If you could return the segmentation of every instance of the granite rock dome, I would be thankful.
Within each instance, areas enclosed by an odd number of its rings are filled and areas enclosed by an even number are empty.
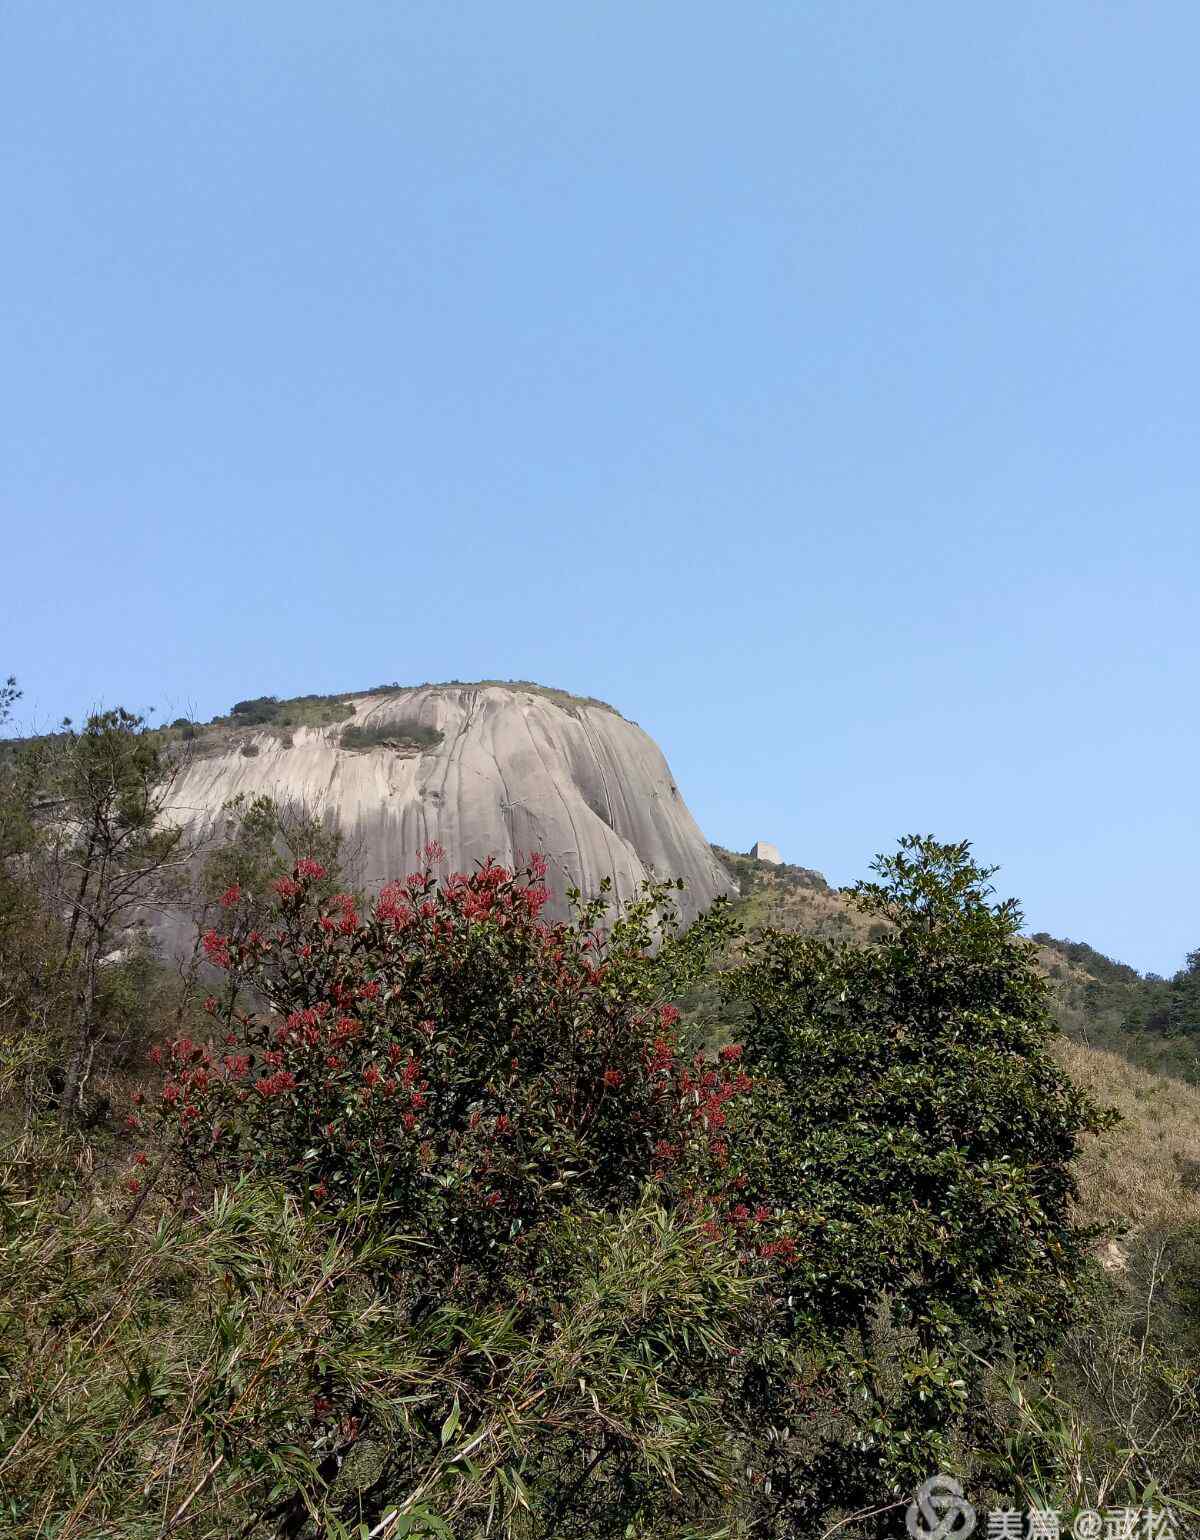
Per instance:
[[[649,873],[686,879],[681,914],[687,921],[734,885],[691,816],[660,749],[646,733],[606,705],[534,686],[458,683],[382,690],[341,698],[352,713],[331,726],[235,728],[203,736],[176,784],[173,803],[196,833],[215,824],[224,803],[240,793],[298,799],[338,824],[359,858],[361,879],[372,888],[411,869],[426,840],[441,841],[451,869],[468,870],[491,854],[510,866],[520,853],[538,850],[548,857],[555,896],[573,883],[588,893],[610,874],[622,896],[631,893]]]

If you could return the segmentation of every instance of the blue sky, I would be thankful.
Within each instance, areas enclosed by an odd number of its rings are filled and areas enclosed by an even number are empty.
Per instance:
[[[25,721],[43,723],[102,701],[211,715],[242,695],[337,690],[389,679],[528,677],[608,698],[657,737],[708,837],[740,849],[761,837],[842,882],[907,830],[971,837],[1039,927],[1086,940],[1141,967],[1171,972],[1199,942],[1197,789],[1200,191],[1195,4],[1023,3],[646,3],[473,5],[436,0],[125,6],[10,0],[0,21],[0,188],[8,218],[0,255],[0,559],[6,572],[0,663],[26,686]]]

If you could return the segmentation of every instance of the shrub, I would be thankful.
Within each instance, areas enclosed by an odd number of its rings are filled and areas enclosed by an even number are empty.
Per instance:
[[[383,723],[372,723],[348,726],[341,731],[340,746],[351,749],[366,749],[383,746],[403,751],[428,751],[442,742],[444,735],[441,730],[413,721],[393,721]]]
[[[279,704],[276,696],[265,696],[239,701],[232,706],[231,713],[237,725],[244,726],[266,724],[272,722],[278,714]]]
[[[239,701],[232,707],[229,719],[219,719],[235,727],[256,726],[272,726],[283,728],[300,726],[319,727],[330,725],[352,714],[353,708],[348,702],[335,696],[307,695],[283,700],[273,696],[265,696]]]
[[[228,1174],[247,1168],[280,1181],[308,1202],[335,1205],[363,1192],[387,1197],[403,1227],[433,1247],[425,1269],[445,1277],[466,1266],[478,1279],[535,1254],[538,1230],[573,1205],[612,1211],[634,1200],[652,1178],[707,1219],[725,1202],[726,1107],[750,1086],[732,1063],[705,1064],[681,1059],[674,1008],[654,997],[668,976],[698,971],[704,942],[670,943],[653,959],[647,949],[667,885],[655,887],[619,917],[607,939],[596,936],[594,907],[572,924],[543,924],[545,863],[534,857],[529,869],[515,875],[489,861],[472,875],[437,880],[430,868],[387,886],[364,919],[349,895],[320,898],[324,867],[305,859],[277,884],[279,915],[270,931],[207,933],[207,957],[272,1003],[264,1015],[211,1001],[226,1040],[218,1052],[184,1039],[167,1050],[165,1082],[155,1100],[158,1117],[190,1166]],[[242,898],[236,886],[224,898],[232,921]]]
[[[278,727],[321,727],[331,725],[353,714],[353,707],[349,702],[336,696],[309,695],[295,698],[281,702],[275,721]]]
[[[419,684],[405,684],[395,681],[374,685],[359,693],[369,695],[411,693],[419,690],[436,689],[479,689],[495,687],[541,696],[576,716],[580,707],[599,708],[620,715],[612,705],[594,697],[578,695],[572,692],[526,680],[487,679],[476,681],[453,680],[437,682],[429,681]]]
[[[718,1487],[731,1462],[714,1409],[733,1345],[728,1327],[748,1305],[750,1286],[699,1230],[650,1203],[606,1220],[565,1222],[556,1242],[557,1274],[518,1314],[509,1307],[432,1301],[416,1316],[398,1307],[393,1274],[403,1275],[412,1246],[381,1204],[353,1204],[328,1217],[263,1184],[241,1180],[200,1208],[151,1213],[138,1196],[83,1189],[69,1149],[34,1150],[28,1143],[0,1166],[0,1276],[4,1277],[0,1370],[0,1529],[14,1540],[52,1534],[138,1540],[168,1532],[187,1540],[246,1535],[356,1537],[376,1528],[386,1537],[483,1533],[534,1534],[531,1510],[566,1532],[619,1536],[630,1523],[664,1537],[719,1534],[728,1504]]]
[[[1107,1122],[1049,1054],[1048,991],[1014,902],[990,903],[989,871],[973,863],[968,847],[909,837],[894,856],[876,860],[878,880],[855,889],[858,906],[887,930],[866,947],[767,931],[749,945],[747,963],[728,980],[731,995],[747,1015],[739,1027],[752,1074],[758,1149],[738,1151],[752,1193],[783,1218],[794,1243],[783,1268],[787,1288],[763,1334],[764,1349],[774,1333],[814,1354],[821,1368],[795,1382],[767,1374],[748,1380],[744,1418],[776,1428],[795,1425],[826,1397],[839,1409],[799,1451],[781,1438],[762,1450],[767,1472],[799,1529],[822,1504],[867,1503],[913,1488],[932,1471],[955,1468],[956,1435],[970,1416],[982,1358],[1009,1355],[1020,1365],[1040,1365],[1059,1342],[1078,1300],[1091,1234],[1073,1224],[1074,1160],[1083,1134]]]
[[[436,878],[431,866],[385,888],[366,917],[348,894],[325,895],[325,868],[307,857],[276,883],[278,911],[269,928],[247,932],[236,921],[244,897],[236,884],[223,895],[225,922],[204,937],[209,960],[271,1005],[261,1012],[210,1002],[222,1042],[215,1047],[181,1039],[160,1054],[164,1080],[131,1114],[138,1142],[160,1135],[192,1178],[265,1180],[287,1195],[312,1226],[365,1225],[393,1247],[359,1262],[360,1308],[389,1327],[387,1403],[312,1387],[355,1425],[342,1444],[372,1468],[356,1512],[379,1521],[396,1490],[416,1493],[442,1514],[509,1515],[508,1534],[537,1533],[512,1518],[526,1507],[570,1533],[587,1517],[587,1534],[619,1535],[645,1522],[661,1535],[720,1533],[735,1459],[719,1417],[729,1364],[755,1299],[756,1276],[725,1237],[722,1216],[738,1199],[728,1180],[728,1139],[749,1085],[734,1056],[683,1056],[676,1011],[664,997],[694,981],[723,937],[720,916],[676,936],[666,883],[652,886],[600,933],[604,901],[577,905],[573,923],[543,923],[545,863],[535,856],[519,874],[487,862],[473,874]]]
[[[1108,1274],[1097,1267],[1086,1283],[1083,1309],[1060,1358],[1054,1378],[1024,1383],[1009,1364],[999,1368],[991,1414],[996,1420],[994,1444],[1005,1453],[995,1481],[1010,1506],[1061,1511],[1066,1525],[1084,1508],[1166,1509],[1174,1517],[1167,1527],[1179,1536],[1194,1534],[1200,1495],[1200,1378],[1197,1374],[1197,1313],[1200,1255],[1195,1228],[1144,1236],[1133,1249],[1122,1269]]]

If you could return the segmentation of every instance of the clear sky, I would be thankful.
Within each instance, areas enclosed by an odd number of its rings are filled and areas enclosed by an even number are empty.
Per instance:
[[[26,721],[43,724],[101,701],[210,715],[245,695],[339,690],[391,679],[526,677],[607,698],[658,738],[706,835],[741,850],[760,837],[843,883],[905,830],[971,838],[1026,904],[1029,922],[1165,973],[1200,943],[1197,707],[1200,449],[1200,11],[1193,1],[1004,0],[1004,4],[665,0],[467,4],[459,0],[227,0],[149,5],[7,0],[0,18],[0,518],[0,672],[20,675]]]

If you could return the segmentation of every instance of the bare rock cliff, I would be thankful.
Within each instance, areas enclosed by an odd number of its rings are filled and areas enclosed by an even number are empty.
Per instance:
[[[608,874],[625,896],[649,873],[686,879],[681,908],[685,921],[734,886],[689,813],[660,750],[646,733],[608,707],[552,692],[514,686],[454,684],[346,696],[354,715],[331,727],[265,728],[232,730],[194,755],[177,784],[174,805],[196,831],[214,823],[226,801],[241,792],[299,799],[339,824],[352,851],[360,852],[361,878],[369,888],[411,870],[425,841],[439,840],[453,870],[468,870],[491,853],[510,866],[521,852],[542,851],[551,863],[550,883],[558,896],[572,882],[588,893]],[[341,734],[349,726],[386,740],[367,747],[344,747]]]

